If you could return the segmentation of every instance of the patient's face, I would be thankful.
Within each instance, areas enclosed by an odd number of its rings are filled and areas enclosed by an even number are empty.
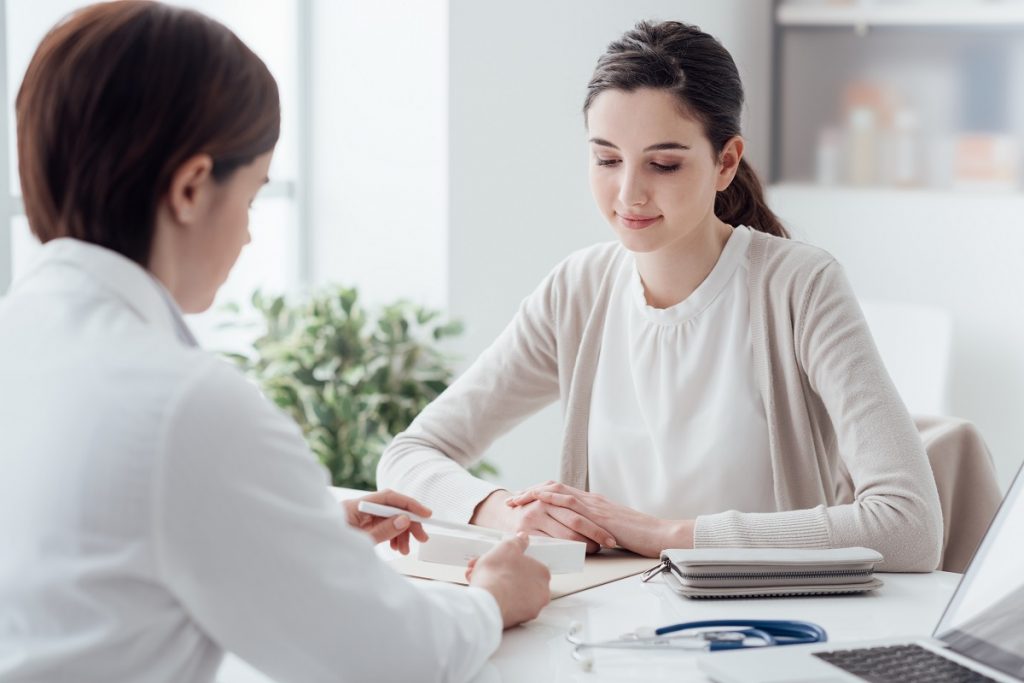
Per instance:
[[[681,113],[675,97],[664,90],[640,89],[632,92],[609,90],[596,97],[588,112],[588,134],[591,150],[590,181],[592,192],[598,206],[626,248],[635,252],[653,252],[679,243],[716,223],[713,212],[718,180],[718,166],[701,124]]]

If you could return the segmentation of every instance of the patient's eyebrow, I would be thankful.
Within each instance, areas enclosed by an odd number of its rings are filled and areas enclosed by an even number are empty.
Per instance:
[[[675,142],[662,142],[644,148],[643,152],[670,150],[691,150],[690,146]],[[609,141],[596,137],[590,138],[589,142],[600,146],[607,147],[618,150],[617,146]]]
[[[691,150],[690,146],[675,142],[664,142],[646,147],[643,152],[666,150]]]

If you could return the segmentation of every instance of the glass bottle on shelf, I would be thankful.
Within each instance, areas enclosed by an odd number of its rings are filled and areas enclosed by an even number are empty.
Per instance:
[[[887,180],[893,185],[900,187],[911,187],[919,185],[921,181],[920,173],[919,148],[919,129],[917,112],[908,107],[902,107],[895,112],[893,119],[893,124],[887,147],[889,151],[889,171]]]
[[[846,159],[847,163],[847,180],[851,185],[864,186],[873,184],[875,180],[877,135],[876,115],[874,110],[866,106],[855,106],[849,110],[847,118],[848,127]]]

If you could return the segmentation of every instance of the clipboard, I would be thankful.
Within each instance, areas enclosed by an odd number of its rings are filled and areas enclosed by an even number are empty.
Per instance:
[[[650,569],[655,560],[618,549],[603,549],[598,553],[586,557],[584,571],[575,573],[553,575],[551,581],[551,596],[552,600],[627,577],[640,574]],[[387,560],[388,565],[403,575],[415,578],[441,581],[463,585],[468,585],[464,575],[466,567],[421,561],[410,556],[400,556],[394,559]]]

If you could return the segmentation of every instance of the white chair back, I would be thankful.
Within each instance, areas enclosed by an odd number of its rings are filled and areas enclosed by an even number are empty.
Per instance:
[[[950,413],[948,388],[950,373],[953,324],[951,313],[943,308],[877,300],[862,300],[860,304],[884,363],[906,405],[912,414],[944,415]]]

